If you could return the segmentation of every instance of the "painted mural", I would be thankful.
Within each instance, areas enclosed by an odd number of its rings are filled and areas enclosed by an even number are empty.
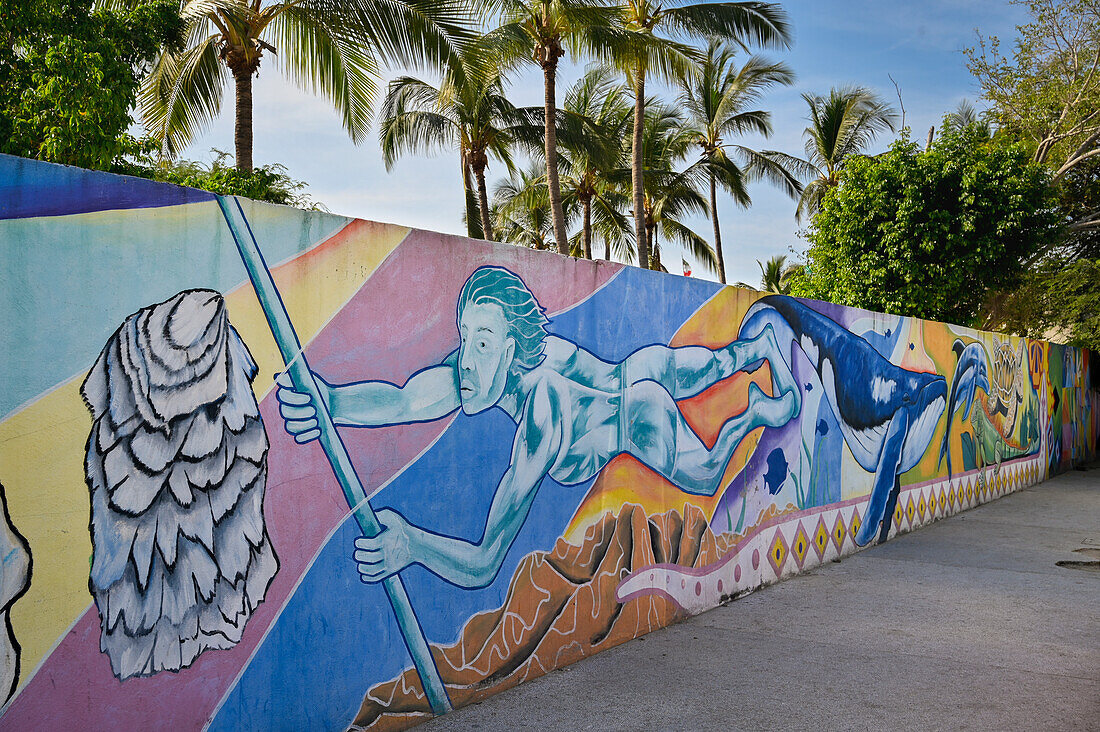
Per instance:
[[[1096,354],[1054,344],[762,293],[621,266],[213,195],[199,191],[0,156],[0,312],[4,317],[0,402],[1,600],[7,633],[0,633],[1,729],[128,728],[175,725],[187,729],[403,729],[781,579],[1044,479],[1097,456],[1100,367]]]

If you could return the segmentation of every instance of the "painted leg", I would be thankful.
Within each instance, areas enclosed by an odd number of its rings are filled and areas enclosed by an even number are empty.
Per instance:
[[[777,342],[772,326],[768,324],[755,338],[736,341],[725,347],[714,350],[700,346],[672,348],[658,345],[643,348],[627,357],[622,364],[623,376],[628,386],[647,380],[658,382],[675,400],[695,396],[716,383],[732,376],[739,371],[753,371],[765,360],[771,365],[776,396],[788,390],[793,391],[795,402],[799,400],[797,385]]]
[[[637,384],[643,381],[653,381],[659,384],[675,399],[689,398],[703,391],[731,374],[724,372],[714,350],[701,346],[690,346],[674,348],[655,344],[639,350],[627,357],[622,364],[623,377],[627,385]]]
[[[793,411],[792,416],[798,413],[801,407],[801,394],[789,363],[789,353],[785,354],[779,346],[772,324],[767,324],[755,338],[735,341],[725,348],[715,352],[724,378],[740,371],[753,372],[766,360],[771,369],[774,399],[790,399],[790,407]]]
[[[675,453],[662,465],[640,458],[686,492],[699,495],[714,495],[720,486],[721,478],[734,451],[747,434],[758,427],[780,427],[798,414],[789,392],[777,398],[767,396],[756,384],[750,384],[748,406],[744,411],[727,421],[722,427],[713,447],[709,449],[691,429],[677,409],[669,415],[673,420]]]

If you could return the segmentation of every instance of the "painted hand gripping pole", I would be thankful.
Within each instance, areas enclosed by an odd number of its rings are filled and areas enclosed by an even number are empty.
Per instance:
[[[295,330],[239,203],[235,199],[219,196],[218,203],[236,243],[249,276],[291,378],[297,390],[309,393],[317,407],[319,441],[359,525],[365,537],[376,536],[381,529],[345,446],[322,399],[314,376],[307,363]],[[395,574],[384,580],[383,584],[401,632],[434,713],[441,714],[451,710],[451,704],[400,576]]]

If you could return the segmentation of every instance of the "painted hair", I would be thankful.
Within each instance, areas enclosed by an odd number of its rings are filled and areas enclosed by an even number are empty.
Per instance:
[[[533,369],[543,360],[544,340],[547,335],[546,326],[549,322],[543,309],[522,280],[516,275],[503,268],[492,266],[484,266],[475,270],[466,281],[458,298],[457,315],[459,319],[465,307],[470,304],[494,304],[500,307],[509,328],[509,335],[516,343],[514,365],[526,369]]]

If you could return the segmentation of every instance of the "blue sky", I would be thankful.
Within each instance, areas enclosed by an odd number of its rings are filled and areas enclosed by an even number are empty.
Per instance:
[[[924,0],[918,3],[889,0],[795,0],[781,3],[792,23],[794,40],[792,50],[764,54],[787,62],[798,78],[793,86],[771,91],[762,106],[772,112],[774,132],[769,140],[745,138],[741,144],[802,155],[806,108],[802,93],[827,93],[832,86],[858,84],[872,89],[897,106],[897,95],[891,76],[900,88],[907,123],[917,140],[925,140],[928,130],[965,98],[977,102],[979,89],[967,69],[962,50],[976,44],[975,30],[1010,41],[1026,12],[1004,0]],[[391,173],[385,171],[374,134],[358,147],[351,143],[328,104],[292,87],[278,74],[277,61],[268,55],[254,86],[256,164],[282,162],[293,177],[307,182],[309,193],[334,213],[452,233],[463,233],[461,184],[456,153],[400,158]],[[794,217],[795,203],[764,183],[750,187],[753,204],[749,210],[735,208],[728,199],[718,202],[729,281],[756,284],[761,280],[757,260],[804,249]],[[209,161],[211,148],[232,151],[232,92],[228,89],[222,116],[183,153],[187,158]],[[541,72],[534,68],[516,78],[507,93],[516,104],[542,104]],[[559,94],[582,74],[583,64],[563,67],[558,86]],[[674,246],[663,247],[665,265],[671,271],[680,271]],[[712,237],[708,220],[694,220],[694,228],[708,240]],[[507,175],[502,166],[489,166],[488,179],[493,182]],[[895,137],[881,137],[872,152],[883,150]],[[695,265],[692,275],[716,279]]]

